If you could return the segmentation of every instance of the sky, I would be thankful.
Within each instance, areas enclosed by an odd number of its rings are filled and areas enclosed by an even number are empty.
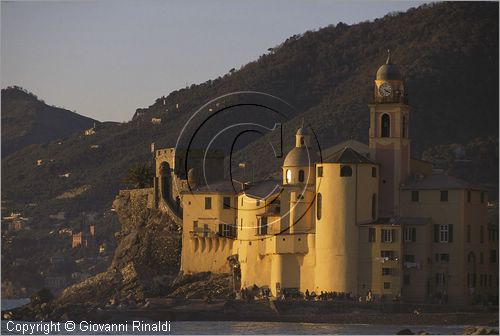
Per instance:
[[[1,88],[11,85],[19,85],[32,92],[49,104],[65,108],[101,121],[129,121],[137,108],[150,106],[157,98],[188,85],[201,83],[215,78],[256,59],[270,48],[279,44],[291,36],[341,22],[351,24],[381,17],[392,11],[402,11],[421,5],[422,1],[397,1],[271,0],[178,0],[164,1],[160,0],[38,1],[1,1]]]

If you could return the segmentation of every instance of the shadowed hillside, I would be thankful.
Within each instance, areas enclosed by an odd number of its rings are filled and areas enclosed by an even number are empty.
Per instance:
[[[173,92],[159,99],[147,108],[138,109],[131,122],[118,125],[104,125],[91,136],[76,134],[66,139],[61,146],[55,141],[22,149],[2,161],[2,196],[21,206],[32,201],[39,205],[29,211],[45,219],[48,213],[66,211],[70,216],[81,211],[100,210],[109,207],[128,169],[138,162],[151,160],[150,143],[156,142],[158,146],[173,146],[180,130],[192,112],[214,97],[240,90],[254,90],[269,93],[284,99],[296,108],[290,112],[291,120],[283,125],[284,151],[290,149],[295,131],[303,118],[318,134],[320,145],[325,148],[347,138],[354,138],[367,142],[369,115],[367,105],[370,101],[373,90],[373,81],[377,68],[385,61],[386,49],[391,48],[394,62],[398,64],[405,77],[411,112],[411,135],[414,156],[419,157],[423,151],[431,146],[454,143],[467,143],[477,137],[498,136],[498,3],[483,3],[451,2],[425,6],[403,13],[391,14],[374,21],[351,25],[340,23],[315,31],[293,36],[255,61],[216,79]],[[252,143],[238,153],[235,160],[256,160],[267,150],[266,138]],[[260,160],[256,166],[255,176],[263,176],[277,170],[280,165],[279,160]],[[72,198],[57,197],[71,190],[85,190]],[[50,163],[41,167],[36,166],[36,159],[43,159]],[[161,124],[151,124],[151,118],[162,118]],[[70,172],[69,178],[60,176]],[[228,117],[226,122],[235,121]]]
[[[92,126],[95,120],[61,108],[47,105],[35,95],[24,90],[18,87],[11,87],[2,90],[1,94],[2,150],[2,158],[16,151],[32,144],[42,144],[54,140],[65,138],[76,132]]]

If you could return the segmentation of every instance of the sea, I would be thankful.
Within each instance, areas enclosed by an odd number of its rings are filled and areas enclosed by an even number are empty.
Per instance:
[[[121,331],[105,331],[106,327],[112,327],[111,325],[99,324],[94,325],[89,323],[83,325],[87,330],[83,331],[79,323],[74,324],[75,330],[68,331],[62,322],[57,329],[54,325],[48,333],[43,332],[49,330],[48,323],[45,323],[45,328],[38,322],[8,321],[2,320],[1,335],[54,335],[58,334],[73,335],[167,335],[216,335],[220,334],[271,335],[282,335],[286,334],[305,335],[333,334],[338,335],[388,335],[395,334],[400,330],[408,328],[414,332],[425,331],[431,334],[459,334],[463,332],[465,325],[455,325],[449,326],[435,325],[423,326],[354,324],[301,323],[279,322],[250,322],[228,321],[165,321],[162,326],[169,326],[162,331],[154,332],[134,331],[132,322],[122,326]],[[30,299],[19,299],[13,300],[1,299],[2,310],[9,309],[28,303]],[[155,324],[155,322],[141,321],[145,324]],[[90,325],[93,330],[88,331]]]

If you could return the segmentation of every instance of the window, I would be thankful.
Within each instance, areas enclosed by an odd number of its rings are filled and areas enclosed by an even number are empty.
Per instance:
[[[317,169],[317,173],[318,177],[323,177],[323,167],[318,167]]]
[[[441,273],[436,273],[436,285],[445,285],[445,273],[439,272]]]
[[[218,235],[224,237],[230,237],[235,238],[236,236],[236,229],[235,225],[229,224],[224,224],[220,223],[218,229]]]
[[[448,225],[444,224],[446,225],[440,225],[440,242],[448,242],[449,236]]]
[[[467,242],[470,243],[471,241],[471,226],[469,225],[467,225],[467,234],[466,232],[467,238]]]
[[[316,203],[317,206],[316,211],[317,219],[319,220],[321,219],[322,211],[322,197],[321,193],[319,193],[317,194]]]
[[[483,192],[481,192],[481,203],[484,203],[485,195],[485,193]]]
[[[297,194],[297,200],[299,201],[304,199],[304,195],[302,194]]]
[[[394,251],[382,250],[381,252],[381,256],[382,258],[386,258],[391,260],[395,259],[395,253]]]
[[[244,229],[243,228],[243,218],[241,218],[240,223],[240,230]]]
[[[471,201],[471,192],[469,189],[467,192],[467,202],[470,203]]]
[[[444,263],[448,263],[449,261],[449,254],[435,254],[435,261],[437,262]]]
[[[300,141],[301,146],[303,146],[305,144],[304,139],[304,137],[302,137],[301,136]]]
[[[437,243],[449,243],[453,242],[453,225],[451,224],[435,224],[434,227],[434,242]]]
[[[340,176],[343,177],[347,177],[352,176],[352,168],[349,166],[342,166],[340,170]]]
[[[204,224],[203,231],[203,237],[208,237],[209,233],[209,228],[208,224]]]
[[[223,200],[223,209],[230,209],[231,199],[230,197],[224,197]]]
[[[193,221],[193,230],[195,233],[198,229],[198,221]]]
[[[419,202],[419,191],[412,191],[411,196],[412,203],[413,202]]]
[[[405,138],[407,137],[407,123],[406,116],[403,116],[402,123],[402,137]]]
[[[291,170],[287,169],[289,170],[286,170],[286,183],[289,184],[291,183],[292,178],[292,174]]]
[[[368,242],[375,242],[376,240],[376,229],[374,228],[369,228],[368,231]]]
[[[261,217],[260,221],[259,219],[258,234],[261,235],[267,235],[268,223],[268,218],[266,217]]]
[[[404,281],[403,279],[404,285],[410,285],[410,274],[404,274]]]
[[[299,180],[299,182],[304,182],[304,172],[303,170],[299,170],[298,176]]]
[[[381,120],[381,137],[390,137],[390,116],[387,114],[383,114]]]
[[[440,194],[440,201],[443,202],[448,202],[448,191],[441,191]]]
[[[382,268],[382,275],[392,275],[393,273],[393,269],[391,268]]]
[[[470,252],[468,255],[468,263],[475,263],[475,256],[473,252]]]
[[[241,199],[241,206],[243,206],[244,202],[243,197]]]
[[[212,207],[212,201],[211,197],[205,197],[205,209],[211,209]]]
[[[372,167],[372,177],[377,177],[377,171],[376,167]]]
[[[260,205],[260,200],[256,200],[256,207],[259,207]]]
[[[404,255],[404,261],[407,262],[414,263],[415,261],[415,256],[413,255],[406,254],[408,255]]]
[[[372,197],[372,214],[372,218],[374,221],[377,217],[377,198],[376,194],[373,194]]]
[[[404,230],[404,241],[407,242],[415,242],[416,240],[416,228],[406,227]]]
[[[390,289],[391,287],[391,283],[389,282],[384,282],[384,289]]]
[[[468,273],[468,288],[475,288],[476,286],[476,273]]]
[[[484,226],[481,225],[480,228],[480,243],[484,243]]]
[[[385,243],[391,243],[395,241],[395,230],[383,229],[381,231],[381,241]]]
[[[482,264],[484,263],[484,257],[483,252],[480,252],[479,257],[479,263]]]
[[[490,250],[490,263],[496,263],[496,250]]]

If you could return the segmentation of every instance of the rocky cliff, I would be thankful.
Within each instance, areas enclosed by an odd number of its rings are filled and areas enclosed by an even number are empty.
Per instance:
[[[167,214],[152,207],[152,189],[122,190],[112,203],[122,225],[121,231],[117,235],[118,244],[112,263],[106,271],[65,289],[59,297],[54,298],[45,289],[33,296],[30,304],[3,314],[3,319],[28,320],[76,320],[96,313],[97,320],[103,310],[110,311],[134,308],[148,307],[151,298],[209,299],[216,298],[226,299],[234,297],[231,276],[227,274],[202,273],[183,276],[180,272],[181,240],[181,228]]]
[[[165,214],[157,210],[148,207],[148,195],[143,192],[133,190],[120,193],[112,204],[117,213],[122,226],[117,238],[119,242],[111,265],[107,271],[64,290],[58,301],[65,303],[92,302],[99,303],[107,302],[112,304],[125,300],[141,301],[145,298],[159,296],[166,293],[173,281],[179,273],[180,263],[181,241],[180,228]]]

